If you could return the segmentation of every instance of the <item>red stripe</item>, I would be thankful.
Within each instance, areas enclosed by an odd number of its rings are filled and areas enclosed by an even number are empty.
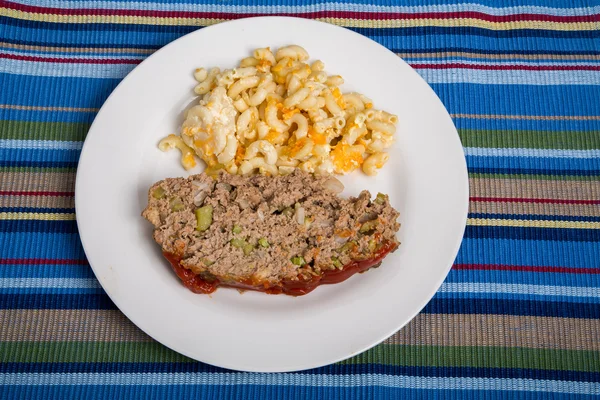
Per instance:
[[[40,191],[0,191],[0,195],[5,196],[58,196],[69,197],[74,196],[74,192],[62,192]]]
[[[482,264],[454,264],[452,269],[459,270],[488,270],[509,271],[532,272],[568,273],[575,274],[600,274],[600,268],[580,268],[560,267],[538,266],[520,266],[504,265]]]
[[[11,59],[16,60],[36,62],[70,63],[93,64],[138,64],[144,60],[124,59],[96,59],[74,58],[65,58],[45,57],[31,56],[8,54],[0,54],[0,58]]]
[[[600,200],[587,200],[565,199],[545,199],[523,198],[511,198],[489,197],[470,197],[470,201],[477,202],[511,202],[534,203],[564,204],[600,204]]]
[[[508,64],[504,65],[478,65],[459,63],[433,64],[418,64],[410,63],[411,66],[416,69],[449,69],[456,68],[482,70],[518,70],[541,71],[569,71],[582,70],[595,71],[600,70],[600,66],[588,65],[512,65]]]
[[[92,9],[68,9],[32,6],[4,1],[0,1],[0,6],[25,12],[64,15],[126,16],[133,16],[163,18],[199,18],[232,19],[268,15],[291,16],[310,18],[338,18],[384,20],[392,19],[396,20],[435,19],[461,19],[470,18],[493,22],[537,21],[560,22],[564,23],[579,22],[593,22],[600,21],[600,14],[576,16],[559,16],[540,14],[530,14],[492,15],[479,12],[466,11],[462,12],[436,12],[414,13],[377,12],[331,11],[325,10],[316,12],[296,13],[277,13],[273,14],[255,13],[200,12],[182,11],[136,10]]]
[[[0,259],[0,265],[16,264],[21,265],[42,265],[46,264],[53,265],[89,265],[88,260],[82,260],[60,259]]]

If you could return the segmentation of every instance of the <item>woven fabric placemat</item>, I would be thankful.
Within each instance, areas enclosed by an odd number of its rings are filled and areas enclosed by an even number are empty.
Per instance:
[[[343,3],[299,0],[209,1],[205,4],[153,2],[25,0],[0,2],[0,398],[28,399],[107,398],[299,399],[434,398],[463,399],[589,399],[600,395],[600,5],[595,1],[485,0],[469,4],[429,0],[416,7],[408,0],[351,0]],[[86,260],[77,233],[74,210],[74,181],[79,153],[89,127],[104,100],[127,73],[158,48],[193,30],[226,20],[260,14],[298,15],[348,27],[381,43],[411,64],[430,84],[450,111],[459,132],[468,162],[471,192],[470,214],[464,240],[454,266],[437,295],[409,325],[382,344],[350,360],[314,370],[285,374],[234,373],[190,360],[153,341],[123,316],[102,291]]]

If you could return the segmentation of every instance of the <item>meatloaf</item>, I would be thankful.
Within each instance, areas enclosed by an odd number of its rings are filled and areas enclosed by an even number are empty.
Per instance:
[[[388,196],[380,193],[372,200],[369,191],[362,191],[359,196],[346,199],[337,196],[344,188],[336,178],[317,176],[297,170],[286,176],[254,176],[246,177],[221,173],[215,176],[204,174],[162,180],[150,187],[147,207],[142,214],[155,227],[153,236],[184,285],[196,293],[211,293],[219,286],[225,286],[262,291],[266,293],[300,295],[308,293],[320,284],[341,282],[354,274],[379,265],[384,257],[400,245],[395,236],[400,226],[397,220],[399,213],[390,205]]]

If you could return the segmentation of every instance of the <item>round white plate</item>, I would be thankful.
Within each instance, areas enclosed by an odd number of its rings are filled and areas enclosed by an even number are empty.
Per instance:
[[[468,200],[468,183],[465,159],[456,129],[438,97],[413,69],[391,52],[371,40],[343,28],[304,19],[267,17],[238,20],[202,29],[177,40],[152,55],[125,78],[106,101],[89,131],[79,162],[76,184],[76,215],[84,250],[100,283],[119,309],[142,330],[169,348],[197,360],[230,369],[250,371],[292,371],[321,366],[351,357],[383,341],[403,326],[427,304],[445,278],[458,251],[466,223]],[[139,215],[147,203],[147,191],[151,184],[164,178],[185,175],[176,152],[163,153],[156,148],[161,137],[178,130],[184,109],[194,100],[192,71],[199,66],[231,68],[258,47],[298,44],[307,49],[312,59],[322,59],[328,72],[345,77],[344,91],[358,91],[373,99],[374,106],[399,115],[397,142],[390,152],[390,160],[377,177],[368,177],[359,172],[344,177],[345,195],[356,195],[362,189],[389,194],[393,205],[401,212],[400,248],[385,259],[381,267],[353,277],[341,284],[324,286],[303,297],[276,296],[221,288],[211,296],[194,294],[182,286],[151,237],[151,225]]]

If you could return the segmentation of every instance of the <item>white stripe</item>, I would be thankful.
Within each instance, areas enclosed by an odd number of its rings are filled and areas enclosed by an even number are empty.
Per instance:
[[[596,158],[600,157],[600,150],[567,150],[545,149],[513,148],[502,149],[496,148],[487,148],[467,147],[463,149],[466,156],[472,156],[507,157],[532,157],[555,158],[574,158],[579,159]]]
[[[91,289],[102,288],[96,279],[90,278],[0,278],[0,289]]]
[[[26,149],[61,150],[81,150],[83,142],[64,141],[38,140],[6,140],[0,139],[0,148]]]
[[[556,85],[600,85],[600,71],[521,71],[497,70],[447,69],[417,69],[420,75],[429,83],[466,83],[489,84],[505,84]],[[98,78],[107,79],[122,79],[137,65],[127,64],[112,64],[108,65],[96,64],[80,64],[35,62],[4,59],[0,64],[0,73],[7,73],[19,75],[26,75],[60,77]]]
[[[557,286],[541,285],[511,284],[482,283],[473,282],[462,282],[458,283],[444,283],[439,290],[440,293],[490,293],[523,294],[553,296],[584,297],[600,297],[600,288],[590,287]],[[0,278],[0,289],[31,289],[35,288],[44,289],[85,289],[100,288],[98,281],[92,278]]]
[[[325,10],[338,11],[383,12],[410,13],[433,12],[455,12],[470,11],[479,12],[491,15],[509,15],[525,13],[554,15],[555,16],[575,16],[597,14],[600,10],[600,6],[573,8],[557,8],[533,6],[491,7],[474,3],[445,5],[411,6],[385,6],[369,4],[360,4],[328,2],[302,6],[280,5],[257,5],[253,6],[237,5],[227,5],[217,1],[211,4],[170,3],[170,4],[146,2],[110,2],[83,1],[79,2],[54,0],[21,0],[17,2],[26,5],[68,9],[88,8],[95,9],[112,9],[127,10],[136,9],[166,11],[206,12],[247,13],[274,13],[289,12],[300,13],[321,11]]]
[[[18,75],[46,76],[55,77],[103,78],[104,79],[122,79],[137,65],[133,64],[82,64],[36,62],[16,60],[3,59],[0,63],[0,73],[6,73]]]
[[[427,59],[420,61],[410,61],[409,64],[445,65],[458,63],[466,65],[480,65],[497,66],[501,65],[516,66],[575,66],[598,67],[600,62],[592,61],[577,61],[571,62],[563,60],[551,61],[553,60],[545,61],[534,60],[526,61],[521,60],[517,61],[509,60],[496,60],[480,59],[476,60],[451,57],[452,58],[434,59]],[[407,63],[410,58],[404,58]]]
[[[600,71],[549,71],[495,70],[480,70],[452,68],[450,69],[417,69],[417,71],[429,84],[446,83],[465,83],[488,84],[500,85],[504,84],[527,85],[600,85]]]
[[[460,283],[444,283],[439,290],[440,293],[481,293],[514,294],[521,294],[547,296],[587,297],[600,297],[600,288],[592,287],[553,286],[545,285],[511,284],[484,283],[470,282],[462,282]]]
[[[300,373],[290,374],[275,373],[269,374],[231,373],[64,373],[18,373],[12,374],[2,373],[0,377],[0,385],[23,385],[38,386],[61,385],[147,385],[152,386],[177,384],[182,385],[226,385],[230,386],[245,385],[309,386],[328,387],[358,387],[373,386],[416,389],[517,391],[522,392],[547,392],[581,394],[600,394],[600,387],[597,383],[548,380],[492,378],[457,378],[435,377],[394,376],[379,374],[328,375],[320,374],[304,374]]]

